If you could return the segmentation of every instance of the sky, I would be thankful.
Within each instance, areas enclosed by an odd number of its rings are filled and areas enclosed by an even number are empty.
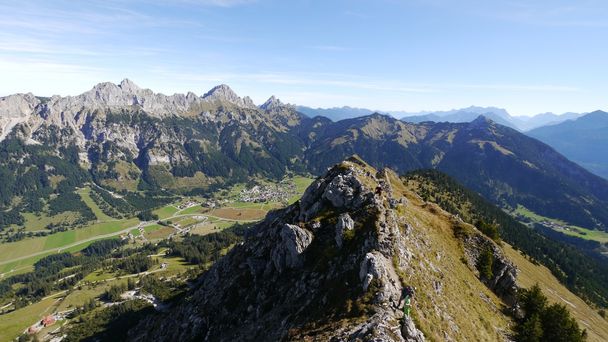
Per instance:
[[[587,112],[608,107],[608,0],[232,0],[191,0],[159,1],[143,0],[63,1],[59,0],[21,1],[0,1],[0,96],[29,91],[40,96],[79,94],[104,81],[118,82],[127,77],[140,86],[167,94],[192,92],[201,95],[217,84],[226,83],[241,96],[250,95],[257,104],[274,94],[285,102],[316,107],[348,106],[413,112],[467,107],[471,105],[504,107],[513,115],[531,115],[544,112]]]

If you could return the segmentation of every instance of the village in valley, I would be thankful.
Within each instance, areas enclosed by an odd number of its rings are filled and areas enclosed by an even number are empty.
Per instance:
[[[209,263],[193,264],[164,246],[166,241],[179,242],[191,236],[203,236],[223,231],[238,224],[245,225],[252,224],[262,219],[269,210],[283,207],[299,197],[313,179],[306,177],[295,177],[277,181],[261,180],[246,184],[238,184],[205,197],[199,196],[183,197],[176,201],[151,211],[151,219],[144,221],[131,219],[113,220],[101,214],[94,201],[85,201],[98,216],[98,225],[117,225],[113,233],[100,235],[100,239],[120,239],[123,245],[120,249],[129,255],[129,250],[138,251],[152,261],[145,270],[124,271],[114,268],[112,264],[100,263],[101,267],[80,279],[68,272],[56,282],[73,281],[74,285],[60,286],[62,290],[52,292],[45,297],[24,306],[18,305],[15,300],[0,302],[0,314],[6,322],[19,321],[8,329],[0,326],[0,339],[13,338],[18,335],[35,337],[40,340],[58,342],[66,336],[64,332],[71,322],[88,310],[97,310],[130,301],[146,302],[157,310],[163,310],[165,299],[151,293],[149,285],[142,285],[141,280],[153,277],[161,287],[171,284],[168,288],[174,288],[178,284],[187,284],[188,280],[210,267]],[[30,271],[33,263],[47,255],[43,254],[29,264],[0,268],[0,280],[7,276]],[[50,254],[77,251],[69,245],[49,250]],[[120,297],[109,300],[107,292],[120,286]],[[146,252],[148,245],[155,246]],[[126,288],[127,281],[133,284]],[[99,241],[92,238],[89,243]],[[226,248],[220,253],[228,253]]]
[[[252,187],[241,190],[239,197],[239,201],[249,203],[249,202],[256,203],[261,203],[274,202],[287,204],[291,197],[297,194],[296,184],[287,180],[284,180],[279,183],[264,184],[251,186]]]

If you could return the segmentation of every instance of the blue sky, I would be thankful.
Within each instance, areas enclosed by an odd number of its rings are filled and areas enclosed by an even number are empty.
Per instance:
[[[287,102],[322,107],[347,105],[374,109],[415,111],[452,109],[472,105],[504,107],[515,115],[527,115],[550,111],[560,113],[569,111],[582,112],[608,108],[608,1],[600,0],[343,0],[187,0],[165,1],[130,0],[78,1],[0,1],[0,95],[30,91],[38,95],[76,95],[103,81],[117,82],[126,77],[143,87],[168,94],[190,91],[201,94],[219,83],[229,84],[240,96],[249,95],[259,104],[273,94]]]

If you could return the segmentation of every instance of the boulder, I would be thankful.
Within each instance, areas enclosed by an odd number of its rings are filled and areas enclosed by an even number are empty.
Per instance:
[[[401,331],[403,338],[408,342],[424,342],[425,340],[424,335],[421,331],[417,329],[411,317],[403,317],[403,323]]]
[[[287,268],[297,268],[302,266],[304,261],[302,254],[312,241],[313,239],[313,234],[307,230],[291,224],[284,224],[279,231],[280,241],[273,249],[271,253],[272,262],[277,270],[281,272]]]
[[[348,174],[344,175],[340,174],[333,178],[331,182],[328,184],[323,193],[323,198],[329,201],[336,208],[352,208],[360,205],[364,200],[359,196],[362,189],[362,183],[352,174]]]
[[[343,243],[343,236],[345,231],[349,231],[354,229],[354,222],[348,213],[343,213],[338,217],[338,221],[335,227],[335,239],[337,246],[341,248]]]
[[[378,253],[371,252],[366,254],[362,262],[361,262],[359,275],[362,282],[363,291],[367,291],[373,279],[380,279],[385,273],[384,258]]]

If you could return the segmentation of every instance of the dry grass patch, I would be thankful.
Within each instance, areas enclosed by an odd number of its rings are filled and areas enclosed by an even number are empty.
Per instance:
[[[215,209],[209,212],[208,215],[214,216],[226,219],[233,220],[257,220],[261,219],[265,216],[267,212],[265,210],[248,208],[218,208],[220,209]]]
[[[416,286],[416,295],[413,304],[413,315],[419,328],[424,332],[430,341],[443,341],[449,338],[458,341],[487,341],[504,340],[504,333],[509,333],[512,320],[501,312],[505,304],[478,279],[473,271],[462,261],[464,254],[460,241],[454,235],[454,225],[451,215],[432,205],[426,205],[401,185],[394,176],[389,175],[395,197],[404,196],[412,201],[399,209],[399,214],[410,227],[410,233],[404,237],[406,246],[413,254],[408,266],[399,270],[405,284]]]
[[[145,237],[150,240],[163,239],[167,237],[172,233],[176,230],[175,229],[168,227],[161,227],[161,228],[148,232],[145,233]]]

